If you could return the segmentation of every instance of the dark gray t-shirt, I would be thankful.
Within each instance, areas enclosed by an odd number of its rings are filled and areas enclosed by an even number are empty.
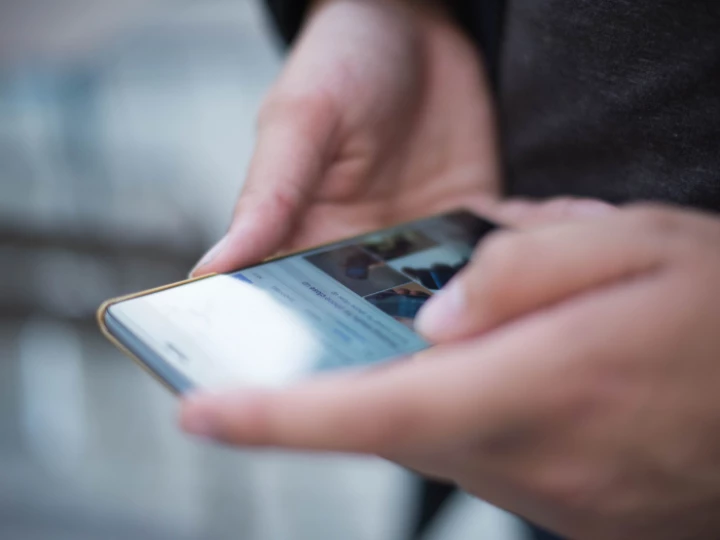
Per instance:
[[[541,197],[565,193],[598,197],[615,202],[642,199],[654,199],[720,210],[720,2],[707,0],[511,0],[507,6],[505,31],[500,61],[500,102],[509,187],[513,192]]]
[[[720,1],[707,0],[448,0],[458,15],[458,21],[487,54],[495,83],[500,114],[507,189],[508,194],[541,197],[568,194],[601,198],[616,203],[637,200],[659,200],[720,211]],[[303,12],[303,2],[292,0],[268,0],[285,37],[290,40],[299,27]]]

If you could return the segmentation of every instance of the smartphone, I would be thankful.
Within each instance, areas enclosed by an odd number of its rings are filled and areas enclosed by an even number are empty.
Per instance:
[[[340,369],[357,369],[398,359],[427,348],[429,344],[413,330],[413,321],[423,304],[467,264],[475,245],[497,225],[462,209],[282,257],[226,274],[217,274],[106,302],[98,313],[100,325],[107,337],[177,394],[197,389],[221,389],[231,387],[280,387],[317,374]]]

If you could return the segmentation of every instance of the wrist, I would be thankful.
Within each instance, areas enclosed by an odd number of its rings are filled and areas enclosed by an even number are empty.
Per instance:
[[[368,0],[375,1],[381,4],[394,4],[405,8],[409,8],[414,11],[429,14],[435,14],[440,16],[444,16],[448,14],[446,3],[444,0]],[[307,12],[307,19],[316,12],[331,4],[335,4],[355,0],[309,0]]]

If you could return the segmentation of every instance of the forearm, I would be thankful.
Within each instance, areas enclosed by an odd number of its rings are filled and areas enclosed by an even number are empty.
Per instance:
[[[483,55],[491,86],[496,88],[500,46],[502,38],[503,19],[505,0],[485,0],[481,3],[470,0],[364,0],[388,4],[394,3],[404,8],[410,13],[420,13],[426,21],[439,22],[446,27],[461,33],[474,43]],[[354,0],[309,0],[305,2],[297,0],[290,0],[294,9],[301,5],[302,13],[297,20],[295,30],[299,31],[307,19],[328,4]],[[282,4],[288,0],[266,0],[271,4]],[[293,40],[284,33],[289,43]]]
[[[447,15],[450,2],[447,0],[368,0],[382,2],[386,4],[393,3],[401,6],[408,7],[423,12],[433,12],[439,15]],[[310,0],[308,3],[308,15],[330,4],[345,1],[354,1],[352,0]]]
[[[288,44],[293,43],[306,22],[312,14],[316,13],[328,4],[341,2],[349,0],[264,0],[267,8],[283,40]],[[394,2],[401,5],[412,5],[423,11],[434,10],[440,16],[447,18],[449,13],[453,12],[454,0],[374,0],[386,4]]]
[[[444,6],[448,4],[448,2],[444,0],[384,0],[387,2],[394,2],[407,5],[413,5],[418,7],[435,6]],[[334,2],[341,1],[343,0],[310,0],[309,4],[311,8],[320,7],[325,4],[328,4]]]

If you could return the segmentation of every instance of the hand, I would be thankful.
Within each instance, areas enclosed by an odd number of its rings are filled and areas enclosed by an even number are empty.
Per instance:
[[[440,344],[409,360],[361,374],[326,377],[284,391],[191,397],[183,407],[185,429],[240,445],[258,445],[377,454],[427,474],[455,481],[470,492],[572,538],[596,540],[651,539],[655,540],[714,539],[720,534],[720,332],[720,220],[697,213],[660,208],[628,208],[603,216],[502,233],[482,244],[470,265],[449,287],[426,306],[420,326]]]
[[[328,0],[314,13],[280,78],[260,111],[256,148],[244,189],[239,200],[229,232],[193,272],[197,274],[229,271],[258,261],[280,250],[293,250],[384,227],[454,207],[471,205],[498,192],[497,154],[491,100],[477,52],[442,13],[421,3],[412,4],[395,0]]]

